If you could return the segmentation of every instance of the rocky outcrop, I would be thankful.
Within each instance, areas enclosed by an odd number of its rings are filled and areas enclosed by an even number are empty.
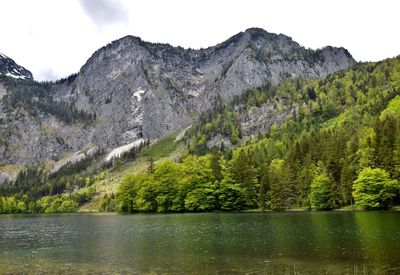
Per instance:
[[[0,76],[2,75],[19,79],[22,79],[33,80],[33,78],[32,73],[23,67],[15,63],[15,61],[5,55],[1,53],[0,54]]]
[[[54,83],[51,88],[52,98],[58,102],[66,102],[96,118],[91,123],[76,121],[72,123],[65,123],[48,114],[39,113],[35,116],[20,109],[0,112],[0,117],[5,123],[0,129],[3,140],[0,144],[0,163],[31,163],[44,160],[67,151],[76,151],[90,144],[109,150],[128,144],[140,139],[156,139],[188,126],[193,122],[198,114],[211,108],[218,102],[227,102],[234,96],[249,88],[260,86],[267,82],[276,83],[285,78],[292,77],[320,77],[352,66],[356,62],[344,48],[327,47],[316,51],[305,49],[285,35],[269,33],[261,29],[248,29],[215,46],[199,50],[185,49],[164,44],[151,44],[131,35],[113,42],[95,52],[76,76]],[[251,119],[268,118],[268,110],[258,110]],[[8,90],[0,84],[0,96],[7,97]]]
[[[279,111],[275,103],[268,102],[263,104],[259,107],[253,106],[248,111],[244,111],[240,113],[239,119],[243,136],[251,136],[255,135],[259,133],[264,133],[268,132],[274,124],[279,125],[283,123],[287,117],[294,117],[295,110],[291,108],[283,109]]]

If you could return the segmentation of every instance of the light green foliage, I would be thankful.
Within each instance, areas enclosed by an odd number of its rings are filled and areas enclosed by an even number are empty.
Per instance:
[[[20,213],[20,210],[22,209],[18,209],[16,197],[0,197],[0,213],[4,214],[9,213]]]
[[[311,207],[317,209],[329,209],[331,208],[330,203],[330,188],[332,184],[332,179],[325,173],[327,172],[323,172],[320,174],[315,176],[312,181],[311,185],[310,202]]]
[[[190,156],[184,159],[182,163],[176,163],[169,160],[165,160],[158,163],[153,174],[145,172],[135,175],[131,175],[124,178],[119,188],[117,196],[118,207],[119,211],[126,212],[133,212],[137,211],[146,212],[170,212],[193,211],[210,211],[218,209],[225,210],[236,210],[241,209],[245,206],[244,201],[244,193],[242,188],[238,184],[234,184],[231,179],[226,178],[231,174],[228,173],[223,159],[216,161],[211,154],[202,157]]]
[[[269,203],[269,207],[273,210],[283,210],[286,206],[286,201],[288,193],[288,189],[286,183],[285,174],[283,169],[284,165],[284,160],[280,159],[274,159],[271,163],[269,170],[269,184],[270,188],[268,193]]]
[[[399,117],[400,115],[400,97],[399,95],[390,101],[386,109],[383,111],[382,112],[380,116],[380,120],[382,121],[387,117]]]
[[[0,197],[0,214],[8,214],[31,213],[63,213],[76,212],[78,205],[77,201],[73,198],[69,198],[69,196],[62,195],[58,196],[47,196],[43,197],[39,200],[35,201],[30,199],[27,195],[20,196],[16,195],[17,196],[5,197]]]
[[[137,210],[136,204],[137,186],[141,185],[143,181],[147,180],[147,175],[143,174],[137,176],[135,175],[127,175],[121,182],[119,186],[119,191],[117,195],[117,204],[119,211],[126,212],[133,212],[136,208]]]
[[[182,174],[180,165],[170,160],[166,160],[159,163],[156,167],[154,174],[154,181],[152,185],[155,189],[154,191],[157,195],[155,199],[156,211],[159,212],[167,212],[172,210],[172,208],[179,209],[180,202],[174,201],[177,197],[179,192],[179,187],[181,183],[181,176]]]
[[[186,138],[191,137],[189,148],[190,152],[198,154],[203,154],[207,152],[207,147],[206,142],[214,136],[218,134],[229,138],[233,144],[238,144],[242,136],[241,131],[241,126],[238,120],[238,112],[230,108],[222,109],[222,106],[217,106],[216,109],[212,110],[201,115],[199,119],[199,124],[194,125],[187,133]]]
[[[357,180],[354,183],[353,190],[353,194],[355,201],[356,206],[367,209],[387,209],[392,203],[394,198],[399,191],[400,188],[399,181],[390,179],[389,174],[385,170],[378,168],[373,169],[368,167],[362,170],[358,176]]]
[[[172,133],[172,135],[166,137],[160,140],[159,140],[151,146],[143,151],[142,155],[148,158],[152,158],[154,160],[158,160],[164,157],[166,157],[177,148],[179,142],[175,142],[176,135]]]
[[[77,202],[76,202],[72,200],[64,200],[61,204],[58,210],[59,212],[66,213],[75,212],[78,206]]]
[[[77,202],[71,199],[70,199],[66,196],[47,196],[37,201],[38,209],[40,209],[40,212],[47,213],[67,213],[74,212],[77,210],[78,204]]]

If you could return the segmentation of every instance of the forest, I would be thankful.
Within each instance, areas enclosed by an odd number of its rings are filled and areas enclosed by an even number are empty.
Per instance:
[[[129,174],[122,179],[117,193],[103,199],[101,210],[125,212],[184,212],[256,210],[284,210],[380,209],[389,209],[400,202],[400,57],[374,63],[360,63],[349,69],[335,73],[321,79],[290,79],[276,86],[268,85],[247,91],[227,105],[216,102],[214,109],[201,115],[198,121],[186,134],[184,141],[187,151],[176,161],[162,159],[156,161],[149,159],[146,171]],[[62,185],[63,169],[55,181],[48,177],[40,183],[47,191],[42,192],[32,183],[19,185],[0,199],[0,213],[47,212],[73,212],[93,195],[88,190],[86,195],[71,191],[77,186],[90,185],[91,178],[103,172],[105,168],[82,174],[76,183],[67,185],[67,180]],[[274,124],[267,132],[260,132],[251,136],[243,136],[239,118],[241,113],[266,104],[272,104],[277,111],[288,114],[283,122]],[[220,145],[209,148],[206,143],[218,134],[230,139],[232,146]],[[76,173],[64,172],[73,178]]]
[[[9,111],[17,109],[18,107],[22,107],[26,111],[35,117],[39,112],[50,114],[54,116],[67,124],[79,122],[90,123],[96,119],[96,114],[88,113],[82,110],[78,110],[73,104],[54,100],[52,96],[52,90],[53,82],[41,82],[21,80],[3,76],[0,76],[0,80],[6,87],[9,92],[3,100],[4,108]],[[57,83],[71,82],[77,75],[72,75],[67,78],[59,80]]]
[[[135,160],[139,155],[142,150],[149,147],[149,141],[146,141],[138,147],[133,148],[119,156],[112,159],[106,162],[103,161],[105,156],[104,150],[99,150],[95,153],[75,163],[68,163],[57,171],[53,173],[48,173],[45,168],[41,165],[29,167],[19,172],[15,182],[6,182],[0,185],[0,214],[39,213],[58,213],[75,212],[80,205],[87,203],[94,197],[96,189],[93,185],[95,181],[104,179],[106,174],[106,169],[114,169],[122,163]],[[102,197],[100,204],[100,211],[115,211],[115,199],[114,195]]]
[[[354,68],[333,74],[323,79],[303,81],[298,79],[286,81],[278,86],[268,86],[251,90],[238,97],[228,106],[218,106],[211,112],[205,113],[187,135],[186,141],[190,154],[179,164],[168,160],[157,163],[154,168],[140,174],[128,176],[122,181],[117,198],[117,205],[122,212],[165,212],[264,209],[278,210],[293,209],[335,209],[352,206],[362,209],[389,209],[393,204],[400,204],[400,57],[377,63],[358,64]],[[265,104],[276,104],[279,109],[289,108],[296,110],[283,124],[273,126],[268,133],[260,133],[246,140],[241,136],[237,110],[238,104],[247,109]],[[226,148],[222,143],[220,147],[208,148],[205,143],[216,134],[222,134],[238,145],[232,149]]]

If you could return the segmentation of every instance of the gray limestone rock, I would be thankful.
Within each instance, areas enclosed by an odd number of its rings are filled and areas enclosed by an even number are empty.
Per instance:
[[[285,35],[269,33],[261,29],[252,28],[240,33],[215,46],[199,50],[185,49],[164,44],[156,44],[145,42],[136,37],[128,36],[113,42],[95,52],[82,68],[77,75],[67,81],[59,81],[52,84],[51,95],[56,102],[66,102],[89,114],[95,115],[96,119],[91,123],[76,121],[72,123],[66,123],[49,114],[40,113],[33,115],[20,108],[9,112],[5,111],[3,104],[8,92],[0,82],[0,118],[2,122],[0,129],[0,164],[30,164],[60,156],[66,152],[75,152],[91,144],[99,148],[108,150],[131,143],[141,138],[148,139],[157,139],[190,125],[200,113],[206,111],[218,102],[226,103],[234,96],[249,88],[260,86],[268,82],[277,83],[287,77],[321,77],[354,65],[355,61],[345,48],[327,47],[317,51],[305,49]],[[273,106],[252,110],[246,119],[244,131],[254,132],[254,127],[269,127],[269,122],[261,123],[260,121],[276,120]]]

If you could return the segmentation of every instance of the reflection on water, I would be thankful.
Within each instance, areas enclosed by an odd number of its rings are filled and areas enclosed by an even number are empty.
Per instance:
[[[113,215],[64,215],[25,217],[0,217],[0,273],[32,272],[69,273],[164,273],[229,274],[242,272],[260,274],[383,274],[400,274],[400,213],[390,212],[316,212],[286,213],[220,213],[198,214],[144,215],[123,216]]]

